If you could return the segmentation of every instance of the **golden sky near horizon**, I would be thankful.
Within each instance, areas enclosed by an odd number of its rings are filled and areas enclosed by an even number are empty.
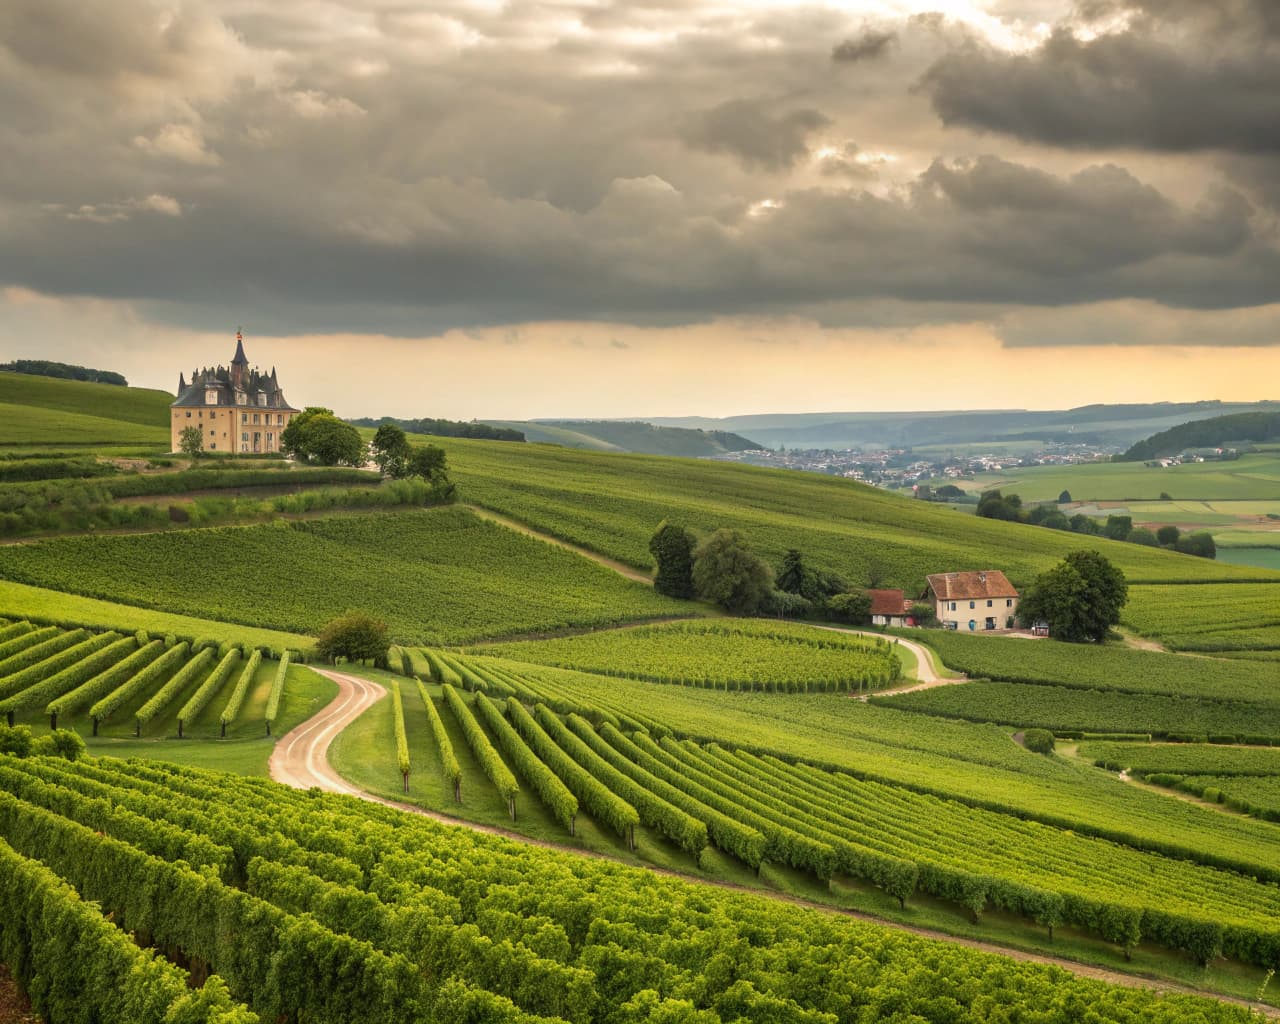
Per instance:
[[[784,411],[1077,406],[1097,402],[1279,398],[1280,335],[1280,5],[1267,0],[684,0],[653,5],[635,0],[451,0],[416,8],[391,0],[122,0],[110,9],[73,0],[10,0],[0,17],[0,358],[50,358],[116,369],[136,383],[173,389],[179,371],[228,359],[240,325],[253,361],[279,369],[291,401],[330,405],[344,414],[505,418],[724,415]]]

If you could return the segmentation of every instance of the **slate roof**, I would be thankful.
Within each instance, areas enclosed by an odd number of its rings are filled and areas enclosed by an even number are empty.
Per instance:
[[[934,574],[927,576],[928,587],[938,600],[946,601],[997,598],[1015,598],[1020,595],[1003,573],[998,570]]]
[[[905,600],[904,591],[900,590],[880,589],[872,589],[867,591],[871,599],[871,615],[877,615],[901,617],[905,615],[907,605]]]
[[[197,408],[232,407],[294,412],[299,411],[288,403],[278,382],[274,367],[269,375],[255,368],[249,369],[242,342],[238,337],[236,353],[230,368],[222,366],[194,371],[190,383],[180,374],[178,395],[171,408]],[[217,391],[217,403],[208,402],[206,392],[211,389]],[[265,401],[260,400],[259,395],[265,395]],[[236,400],[243,393],[243,401]]]

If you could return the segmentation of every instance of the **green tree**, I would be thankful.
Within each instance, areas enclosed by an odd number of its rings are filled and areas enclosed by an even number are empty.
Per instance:
[[[1077,513],[1069,519],[1069,525],[1072,532],[1090,535],[1098,535],[1101,531],[1101,527],[1096,519],[1083,513]]]
[[[750,614],[755,612],[768,600],[773,581],[771,568],[750,549],[742,535],[737,530],[719,529],[708,538],[694,551],[692,576],[696,592],[701,596],[736,614]]]
[[[654,587],[660,593],[680,599],[691,599],[695,594],[693,575],[693,556],[696,540],[693,534],[684,527],[664,520],[656,530],[649,543],[649,550],[657,566]]]
[[[1057,500],[1058,504],[1070,504],[1073,500],[1069,491],[1064,489],[1059,495]]]
[[[387,655],[390,645],[386,623],[360,611],[349,611],[327,623],[322,629],[317,640],[316,649],[321,658],[333,664],[341,657],[353,662],[369,661],[379,667],[387,667]]]
[[[1019,615],[1025,621],[1046,621],[1054,638],[1072,642],[1101,642],[1119,619],[1121,609],[1127,599],[1127,584],[1123,573],[1104,556],[1097,551],[1077,551],[1070,554],[1058,565],[1039,576],[1022,599]]]
[[[183,454],[193,458],[199,455],[203,450],[203,434],[198,426],[186,426],[179,434],[178,450]]]
[[[447,458],[444,449],[431,444],[410,447],[406,463],[406,475],[420,477],[432,483],[447,481]]]
[[[1023,733],[1023,743],[1027,750],[1042,754],[1050,754],[1055,748],[1055,737],[1051,731],[1040,728],[1030,728]]]
[[[1103,529],[1103,534],[1110,539],[1125,541],[1133,527],[1132,516],[1113,514],[1107,516]]]
[[[828,607],[833,618],[839,621],[857,625],[868,625],[871,621],[871,613],[872,599],[869,594],[862,592],[848,592],[834,595],[828,602]]]
[[[1159,543],[1163,546],[1168,547],[1175,547],[1181,536],[1181,530],[1175,525],[1163,525],[1155,532]]]
[[[1156,534],[1146,527],[1134,527],[1129,533],[1126,538],[1128,542],[1151,547],[1158,547],[1160,543]]]
[[[935,606],[927,602],[913,603],[908,613],[909,618],[918,626],[925,627],[933,626],[938,623]]]
[[[1216,543],[1211,534],[1205,531],[1199,531],[1180,537],[1176,543],[1176,550],[1183,553],[1210,559],[1216,559]]]
[[[291,420],[280,436],[281,450],[302,462],[328,466],[345,465],[358,467],[364,465],[367,455],[366,447],[357,429],[336,417],[331,410],[320,407],[309,407]]]
[[[399,479],[406,476],[410,454],[410,447],[405,430],[393,423],[383,423],[377,430],[370,446],[370,454],[383,474],[394,479]]]
[[[1003,495],[1000,490],[993,490],[982,493],[976,511],[977,516],[1005,521],[1017,522],[1023,519],[1021,507],[1022,503],[1018,495]]]
[[[805,583],[806,569],[804,565],[802,553],[796,549],[789,549],[784,556],[781,569],[776,578],[776,585],[779,590],[794,594],[803,594]]]

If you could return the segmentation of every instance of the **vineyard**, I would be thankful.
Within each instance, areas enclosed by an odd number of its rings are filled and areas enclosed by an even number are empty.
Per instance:
[[[699,860],[709,846],[751,868],[777,863],[820,880],[853,879],[876,886],[904,904],[917,894],[957,904],[978,920],[987,908],[1014,914],[1049,930],[1065,925],[1130,950],[1141,940],[1163,945],[1205,962],[1222,954],[1266,968],[1280,958],[1280,887],[1236,874],[894,786],[722,744],[678,740],[666,729],[656,734],[603,708],[555,709],[538,699],[539,683],[512,663],[504,673],[494,661],[470,664],[449,658],[475,688],[470,705],[456,688],[443,682],[444,708],[465,734],[467,748],[500,793],[514,821],[528,811],[527,800],[538,800],[570,836],[585,814],[635,847],[636,827],[643,824],[651,841],[666,842]],[[406,730],[397,710],[393,748],[399,749]],[[434,702],[424,689],[424,705],[434,713]]]
[[[0,624],[0,713],[8,725],[21,724],[53,728],[73,727],[94,737],[194,737],[227,736],[227,730],[251,730],[255,721],[263,736],[280,712],[290,679],[289,653],[280,662],[265,662],[259,648],[243,656],[240,647],[203,638],[182,641],[171,635],[153,638],[143,629],[132,635],[38,626],[26,621]],[[260,692],[269,676],[267,713],[246,708],[247,695]],[[234,669],[237,681],[227,689]]]
[[[804,1024],[842,1024],[894,1014],[920,1021],[982,1022],[1015,991],[1018,1012],[1046,1024],[1076,1022],[1083,1006],[1096,1021],[1249,1021],[1248,1010],[1204,1000],[1115,987],[850,920],[452,829],[368,803],[175,766],[103,759],[94,763],[2,758],[0,805],[0,944],[42,1012],[61,1020],[89,1005],[100,1021],[246,1024],[259,1020],[485,1022],[696,1020],[784,1020]],[[169,960],[128,944],[127,935],[143,936]],[[199,988],[187,988],[186,965],[203,980]]]
[[[1124,769],[1140,774],[1158,773],[1245,776],[1280,776],[1280,749],[1227,747],[1202,744],[1157,744],[1086,742],[1078,747],[1077,754],[1101,767],[1117,771]]]
[[[947,665],[976,678],[1137,694],[1153,694],[1218,701],[1280,705],[1280,664],[1263,664],[1200,658],[1111,646],[1080,645],[1048,641],[1028,643],[1021,639],[970,636],[957,632],[933,630],[911,634],[935,649]],[[1197,588],[1179,588],[1179,593],[1201,591]]]
[[[1040,727],[1061,734],[1135,732],[1176,739],[1214,739],[1221,742],[1280,743],[1280,704],[1263,705],[1079,689],[1069,687],[998,682],[973,682],[960,687],[942,687],[919,692],[871,698],[882,706],[929,715],[1023,727]]]
[[[1183,777],[1151,777],[1151,781],[1192,793],[1210,802],[1223,804],[1232,809],[1273,822],[1280,822],[1280,776],[1259,777],[1231,776],[1192,775]]]
[[[1225,586],[1213,585],[1191,587],[1141,586],[1131,588],[1123,620],[1141,633],[1158,638],[1173,650],[1210,652],[1262,649],[1280,649],[1280,583]]]
[[[383,618],[400,641],[464,643],[488,637],[698,613],[687,603],[668,599],[572,553],[485,521],[458,507],[427,511],[357,515],[258,526],[181,531],[156,535],[66,538],[8,547],[0,571],[7,579],[126,604],[299,633],[315,634],[326,621],[355,605]],[[258,566],[261,570],[226,573],[227,565]]]
[[[721,527],[737,528],[776,565],[789,547],[802,550],[810,562],[841,573],[858,585],[874,574],[882,583],[920,592],[927,573],[1001,567],[1016,584],[1024,584],[1072,550],[1097,547],[1123,569],[1132,583],[1228,582],[1275,579],[1275,574],[1131,545],[958,515],[951,508],[912,500],[844,480],[783,470],[767,470],[707,461],[555,449],[551,447],[449,439],[444,442],[454,479],[465,499],[510,516],[539,529],[642,569],[652,568],[647,542],[659,521],[676,516],[694,530],[708,532]]]
[[[897,680],[902,670],[890,642],[784,623],[719,619],[599,632],[579,636],[477,648],[477,653],[499,654],[505,658],[634,679],[726,690],[794,692],[844,692],[880,688]]]

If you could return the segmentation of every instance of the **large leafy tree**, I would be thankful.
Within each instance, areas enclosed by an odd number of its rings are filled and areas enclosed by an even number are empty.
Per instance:
[[[335,663],[340,657],[352,662],[368,661],[378,666],[386,666],[389,646],[386,623],[360,611],[349,611],[325,624],[318,637],[316,647],[318,653],[324,660]]]
[[[384,475],[397,480],[406,475],[411,449],[405,431],[395,423],[383,423],[377,430],[370,446],[370,453]]]
[[[693,577],[693,556],[696,540],[694,536],[686,527],[663,520],[649,541],[649,550],[657,566],[654,587],[658,592],[675,598],[688,599],[695,596]]]
[[[1019,615],[1026,621],[1048,622],[1051,635],[1058,639],[1071,642],[1101,642],[1119,620],[1121,610],[1127,599],[1127,585],[1123,572],[1097,551],[1078,551],[1070,554],[1057,566],[1040,575],[1022,599]]]
[[[302,462],[328,466],[344,465],[363,466],[367,456],[366,446],[355,427],[337,418],[330,409],[320,407],[309,407],[291,420],[280,436],[282,450]]]
[[[721,529],[710,536],[695,550],[692,575],[695,588],[700,597],[713,601],[734,614],[750,614],[759,610],[768,600],[772,589],[773,573],[769,566],[750,549],[742,535],[737,530]]]

